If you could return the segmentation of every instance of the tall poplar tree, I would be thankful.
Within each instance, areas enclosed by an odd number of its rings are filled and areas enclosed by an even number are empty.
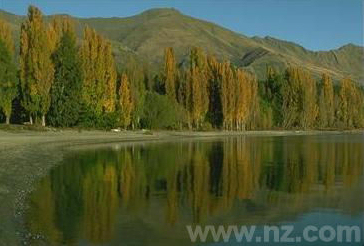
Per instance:
[[[0,20],[0,38],[4,44],[6,48],[11,54],[12,56],[14,53],[14,41],[12,33],[10,27],[8,23],[1,19]]]
[[[172,47],[166,47],[164,53],[164,90],[166,95],[172,100],[176,100],[176,77],[177,73],[176,68],[176,63],[175,58],[174,51]]]
[[[302,95],[300,77],[298,68],[290,67],[286,69],[285,76],[285,80],[286,80],[282,89],[283,103],[282,102],[283,128],[290,128],[298,125],[299,123],[300,110],[301,110]]]
[[[342,127],[352,128],[353,127],[362,127],[364,123],[363,120],[363,109],[364,105],[363,98],[363,94],[353,81],[349,78],[345,78],[341,80],[341,84],[339,94],[339,99],[337,112],[338,120]]]
[[[47,30],[43,21],[41,11],[37,8],[31,5],[28,10],[28,15],[27,20],[21,25],[20,52],[20,75],[23,101],[22,99],[22,104],[29,113],[30,117],[30,123],[33,124],[33,116],[40,112],[42,119],[42,125],[45,126],[45,117],[49,109],[51,100],[50,91],[54,76],[54,70],[51,58],[51,53],[52,51],[47,38]]]
[[[208,84],[209,104],[209,108],[208,117],[213,127],[221,127],[223,118],[222,114],[221,93],[221,78],[220,71],[221,65],[214,56],[207,56],[207,76]]]
[[[222,103],[223,121],[223,128],[228,130],[232,130],[233,126],[234,117],[236,100],[235,96],[236,92],[234,74],[229,62],[225,62],[222,66],[220,73],[221,73],[221,99]]]
[[[127,59],[126,72],[130,87],[132,102],[134,103],[131,118],[131,125],[132,129],[140,126],[140,121],[143,115],[143,109],[145,101],[146,87],[147,80],[148,78],[147,71],[145,66],[140,66],[140,65],[133,56],[132,56]]]
[[[84,31],[84,39],[81,48],[80,54],[81,58],[82,70],[84,75],[83,84],[83,98],[86,104],[90,109],[94,110],[97,115],[101,115],[103,113],[113,112],[115,110],[116,92],[116,82],[117,76],[114,58],[112,54],[111,44],[101,36],[93,29],[86,27]]]
[[[335,111],[334,96],[334,92],[332,80],[327,74],[323,74],[322,76],[321,83],[321,90],[319,98],[319,123],[320,127],[332,127],[334,123]]]
[[[52,20],[50,24],[48,24],[47,33],[49,45],[52,52],[53,53],[58,47],[62,38],[63,34],[67,32],[71,33],[75,33],[75,29],[73,21],[69,17],[65,16],[55,16]]]
[[[208,110],[209,104],[209,99],[207,83],[207,77],[205,68],[206,62],[206,58],[201,49],[193,48],[190,55],[190,67],[187,73],[186,98],[186,109],[189,113],[188,120],[189,127],[193,125],[197,128],[201,127],[202,124],[205,119],[206,114]]]
[[[317,98],[317,87],[316,82],[309,73],[310,72],[304,71],[300,71],[300,84],[303,96],[301,102],[302,106],[300,106],[300,111],[301,117],[300,124],[304,129],[311,128],[313,127],[316,121],[318,113]]]
[[[0,109],[4,112],[6,119],[6,124],[10,124],[10,119],[12,111],[12,104],[14,100],[18,93],[17,88],[18,80],[17,75],[17,71],[16,67],[14,63],[13,52],[9,49],[10,45],[4,42],[2,34],[6,33],[3,28],[6,27],[3,22],[0,25],[0,86]]]
[[[121,126],[125,129],[130,125],[131,119],[131,115],[133,110],[134,104],[132,100],[132,96],[131,94],[129,81],[127,76],[124,72],[121,77],[121,84],[119,90],[119,97],[120,117],[120,122]]]
[[[0,109],[4,112],[6,119],[6,124],[9,124],[12,111],[12,103],[18,93],[17,90],[18,79],[17,78],[17,69],[14,63],[14,47],[13,36],[9,24],[4,21],[0,20]]]

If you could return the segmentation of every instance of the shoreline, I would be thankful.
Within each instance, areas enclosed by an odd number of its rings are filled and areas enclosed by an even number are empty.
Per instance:
[[[106,146],[112,144],[151,143],[175,141],[188,140],[209,140],[227,137],[242,136],[273,136],[335,135],[340,134],[364,134],[364,130],[338,131],[259,131],[237,132],[220,131],[208,132],[168,131],[125,131],[120,132],[92,131],[63,130],[55,131],[33,131],[25,130],[13,132],[0,130],[0,205],[0,215],[2,219],[0,226],[0,245],[19,245],[24,235],[24,219],[23,215],[26,208],[26,202],[27,196],[32,190],[35,184],[40,178],[44,176],[54,167],[60,164],[65,154],[70,151],[78,148]]]

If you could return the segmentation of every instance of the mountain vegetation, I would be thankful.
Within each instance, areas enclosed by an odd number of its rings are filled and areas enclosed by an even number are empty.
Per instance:
[[[174,10],[151,10],[131,18],[93,19],[78,19],[67,16],[52,16],[44,17],[38,8],[30,6],[26,18],[2,13],[0,25],[0,105],[7,122],[24,122],[28,117],[29,123],[65,127],[81,126],[85,127],[134,129],[139,128],[191,129],[204,130],[218,129],[242,131],[246,130],[279,128],[290,129],[304,129],[359,128],[364,126],[364,97],[361,85],[361,67],[354,65],[363,59],[362,48],[350,45],[331,52],[311,52],[294,44],[269,38],[248,38],[212,24],[185,16]],[[332,55],[336,61],[332,64]]]

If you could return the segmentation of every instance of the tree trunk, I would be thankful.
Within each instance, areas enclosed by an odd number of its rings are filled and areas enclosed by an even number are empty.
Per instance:
[[[8,116],[6,116],[6,124],[9,125],[10,123],[10,117]]]
[[[33,125],[33,119],[31,115],[29,116],[30,124],[31,125]]]
[[[45,127],[46,125],[45,115],[42,115],[42,126]]]

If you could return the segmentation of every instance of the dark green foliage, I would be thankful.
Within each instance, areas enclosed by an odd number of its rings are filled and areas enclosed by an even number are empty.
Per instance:
[[[76,125],[78,123],[79,117],[82,82],[82,75],[75,39],[70,32],[66,32],[61,39],[60,45],[53,56],[53,60],[55,67],[55,77],[51,92],[51,99],[52,101],[50,111],[48,115],[49,121],[52,126],[68,127]]]
[[[147,128],[156,129],[166,128],[171,129],[177,129],[182,122],[183,124],[184,117],[184,113],[182,108],[175,102],[170,100],[167,96],[158,94],[154,92],[147,92],[145,100],[144,115],[142,121],[142,125]]]
[[[223,119],[222,104],[221,99],[220,93],[221,95],[221,83],[222,82],[215,78],[209,81],[209,88],[208,86],[209,92],[209,111],[208,111],[206,116],[211,125],[216,128],[220,128],[222,127]]]
[[[281,74],[276,72],[268,67],[267,72],[267,77],[260,85],[260,97],[261,95],[263,109],[272,111],[272,124],[275,126],[281,126],[283,120],[282,109],[283,99],[282,92],[282,88],[284,84],[284,76]]]
[[[81,107],[79,114],[79,121],[78,125],[81,127],[89,128],[110,129],[114,128],[118,126],[119,116],[119,114],[116,110],[116,112],[97,114],[92,108],[88,108],[85,104],[82,104]]]

